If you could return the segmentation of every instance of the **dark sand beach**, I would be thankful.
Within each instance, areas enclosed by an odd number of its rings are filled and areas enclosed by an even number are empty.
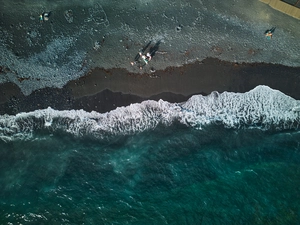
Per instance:
[[[214,91],[246,92],[259,85],[265,85],[278,90],[296,99],[300,99],[297,89],[299,85],[299,43],[297,37],[299,38],[298,21],[272,9],[268,6],[257,1],[214,3],[216,2],[188,1],[184,3],[170,1],[160,2],[156,5],[154,1],[150,3],[134,1],[129,4],[106,1],[77,2],[73,4],[56,1],[37,4],[29,2],[17,1],[14,5],[7,1],[2,1],[4,6],[0,18],[1,36],[0,93],[0,114],[12,114],[50,107],[61,110],[66,109],[82,109],[90,111],[106,112],[120,106],[124,106],[148,99],[156,100],[161,99],[172,102],[181,102],[187,100],[191,95],[198,94],[206,95]],[[130,64],[137,52],[145,48],[144,54],[150,51],[154,59],[142,70]],[[277,28],[273,40],[267,40],[264,35],[264,31],[275,24]],[[38,16],[43,10],[54,10],[48,21],[40,21]],[[65,14],[69,9],[72,14],[71,21],[66,18]],[[19,12],[18,17],[11,17],[12,12]],[[151,72],[152,67],[157,71]]]
[[[195,94],[207,95],[214,91],[222,92],[226,91],[233,92],[246,92],[252,89],[258,85],[265,85],[278,90],[296,99],[300,99],[300,93],[298,89],[300,82],[300,68],[290,67],[273,64],[256,63],[250,64],[245,63],[241,64],[221,61],[219,59],[209,58],[202,61],[178,67],[169,67],[164,70],[158,70],[149,74],[138,74],[129,72],[124,69],[114,69],[108,70],[97,68],[90,71],[84,76],[68,83],[62,88],[46,88],[38,90],[27,96],[24,96],[16,84],[9,83],[1,84],[0,91],[0,114],[13,114],[21,112],[26,112],[49,107],[60,110],[81,109],[88,111],[106,112],[121,106],[126,106],[132,103],[138,103],[148,99],[155,100],[161,99],[171,102],[182,102],[187,100],[191,96]]]
[[[0,0],[0,215],[0,224],[175,224],[300,224],[300,202],[295,196],[300,196],[300,90],[300,36],[299,21],[258,0],[209,0],[143,0],[121,1],[117,0],[61,1]],[[266,37],[265,31],[273,30],[272,40]]]

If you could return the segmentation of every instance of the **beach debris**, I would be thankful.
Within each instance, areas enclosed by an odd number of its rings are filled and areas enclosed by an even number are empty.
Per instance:
[[[256,49],[250,48],[248,51],[249,56],[250,55],[254,55],[258,54],[261,50],[262,49]]]
[[[177,25],[179,26],[176,26],[175,30],[177,31],[175,32],[180,32],[182,29],[182,25]]]
[[[218,46],[213,46],[211,49],[211,51],[215,53],[217,55],[221,55],[223,52],[223,48],[222,48]]]
[[[156,74],[153,74],[153,73],[149,75],[149,78],[160,78],[160,76]]]
[[[163,55],[169,53],[166,51],[158,51],[155,53]]]
[[[150,71],[151,73],[155,73],[157,71],[152,67],[151,66]]]
[[[68,23],[73,23],[73,12],[70,8],[69,10],[67,10],[64,12],[64,16]]]

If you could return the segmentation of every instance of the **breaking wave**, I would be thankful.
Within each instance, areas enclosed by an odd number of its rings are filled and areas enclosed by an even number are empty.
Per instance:
[[[222,93],[214,92],[207,96],[197,95],[192,96],[189,100],[183,103],[170,103],[162,100],[156,101],[149,100],[141,103],[132,104],[126,107],[120,107],[107,113],[89,112],[82,110],[72,110],[58,111],[51,108],[25,113],[20,113],[14,116],[6,115],[0,116],[0,137],[3,141],[26,140],[33,138],[35,132],[45,130],[51,133],[60,132],[68,133],[78,137],[83,137],[87,136],[97,139],[104,139],[118,135],[129,135],[156,128],[159,124],[169,126],[176,122],[195,128],[200,129],[211,124],[215,124],[222,125],[227,128],[239,129],[243,128],[276,129],[280,130],[291,129],[298,129],[300,121],[300,101],[292,98],[279,91],[270,88],[266,86],[259,86],[248,92],[244,93],[236,93],[226,92]]]

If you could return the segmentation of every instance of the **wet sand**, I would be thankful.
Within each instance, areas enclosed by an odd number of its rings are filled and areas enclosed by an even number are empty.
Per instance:
[[[126,106],[132,103],[137,103],[148,99],[157,100],[162,99],[171,102],[182,102],[187,100],[191,95],[198,94],[208,95],[213,91],[224,92],[224,91],[237,92],[246,92],[252,89],[258,85],[265,85],[278,90],[296,99],[300,99],[300,68],[289,67],[280,65],[258,63],[252,64],[239,64],[221,61],[213,58],[208,58],[201,62],[197,62],[179,67],[171,67],[148,74],[139,74],[131,73],[123,69],[116,69],[106,70],[97,68],[89,72],[84,76],[77,80],[71,81],[61,89],[55,88],[46,88],[35,91],[27,97],[23,95],[17,85],[10,83],[0,84],[0,114],[13,114],[51,107],[58,110],[81,109],[88,111],[106,112],[121,106]]]

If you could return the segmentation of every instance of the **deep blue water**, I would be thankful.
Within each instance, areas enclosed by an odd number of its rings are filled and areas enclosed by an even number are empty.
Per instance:
[[[143,132],[139,134],[116,137],[108,141],[91,140],[90,138],[75,138],[71,135],[53,134],[49,132],[36,132],[31,140],[19,140],[0,144],[0,189],[0,207],[1,211],[0,224],[299,224],[300,200],[300,134],[296,131],[273,132],[256,129],[227,129],[220,125],[209,126],[201,131],[178,124],[169,127],[159,126],[153,130]]]

